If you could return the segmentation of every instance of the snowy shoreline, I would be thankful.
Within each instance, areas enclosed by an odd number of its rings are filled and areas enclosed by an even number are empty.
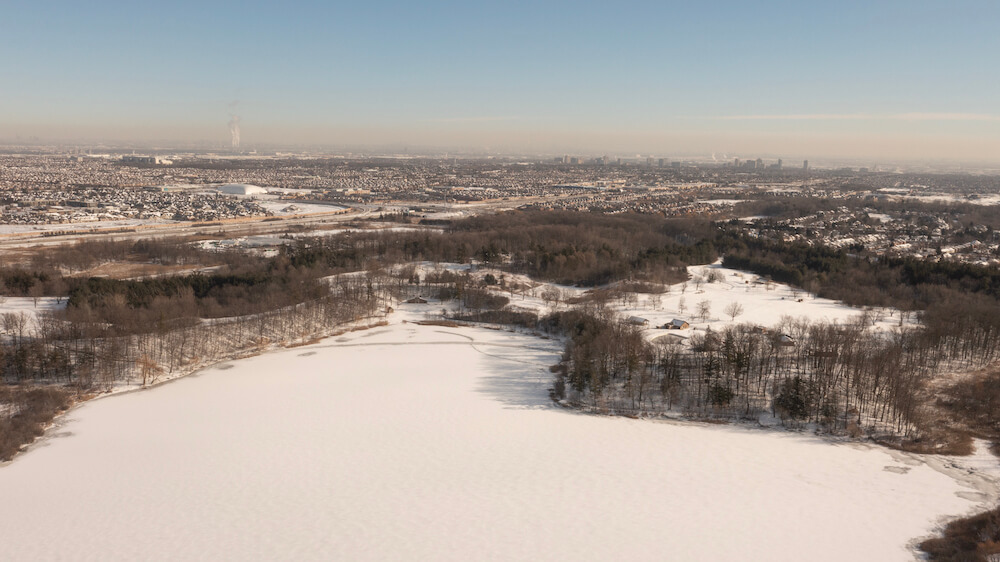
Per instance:
[[[990,441],[973,438],[973,452],[968,455],[951,455],[907,452],[881,444],[870,438],[860,439],[842,435],[818,432],[806,427],[796,428],[750,421],[715,418],[704,418],[672,412],[665,412],[657,415],[647,414],[632,415],[602,411],[553,398],[551,402],[566,411],[582,415],[609,418],[623,418],[651,423],[709,428],[722,426],[745,431],[795,435],[818,439],[832,446],[844,446],[866,451],[879,451],[887,454],[903,467],[885,466],[886,471],[904,474],[912,467],[924,465],[974,490],[957,492],[958,496],[980,504],[964,515],[941,517],[938,522],[941,528],[955,520],[991,510],[1000,505],[1000,459],[990,451]],[[910,545],[914,552],[924,540],[936,537],[940,534],[936,531],[911,540]]]

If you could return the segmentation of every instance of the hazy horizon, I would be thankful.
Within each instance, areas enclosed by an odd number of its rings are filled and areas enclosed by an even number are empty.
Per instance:
[[[287,145],[370,146],[521,153],[773,155],[790,159],[938,160],[1000,162],[1000,78],[990,71],[1000,39],[991,29],[1000,12],[995,3],[966,1],[940,5],[893,1],[873,4],[854,2],[815,6],[775,1],[752,7],[729,1],[702,7],[688,4],[629,2],[612,7],[595,3],[508,4],[502,8],[437,2],[418,6],[394,2],[341,6],[306,3],[201,5],[186,2],[149,8],[120,2],[17,6],[0,24],[0,44],[9,55],[0,60],[0,142],[100,143],[106,141],[229,146],[231,119],[239,115],[242,146]]]

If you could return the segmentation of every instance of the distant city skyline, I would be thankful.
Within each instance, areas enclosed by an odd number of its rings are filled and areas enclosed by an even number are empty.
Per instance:
[[[9,7],[0,21],[0,143],[36,138],[50,142],[167,142],[249,147],[272,144],[409,147],[535,153],[742,154],[794,158],[943,159],[1000,162],[1000,76],[991,70],[1000,47],[1000,4],[983,1],[934,2],[744,3],[721,1],[706,6],[672,2],[576,3],[558,2],[475,5],[454,2],[404,3],[176,3],[145,6],[121,2],[74,3],[58,1]]]

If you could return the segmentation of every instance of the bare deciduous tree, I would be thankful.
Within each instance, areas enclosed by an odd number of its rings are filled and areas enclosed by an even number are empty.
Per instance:
[[[744,308],[740,303],[736,302],[732,302],[724,309],[724,313],[729,316],[733,320],[744,312]]]
[[[542,300],[549,306],[556,307],[562,298],[562,293],[557,287],[549,287],[542,291],[541,296]]]
[[[159,376],[164,370],[148,355],[144,354],[137,360],[137,367],[139,368],[142,380],[142,387],[155,383]]]
[[[624,306],[630,308],[634,308],[638,306],[638,297],[636,293],[631,291],[626,291],[624,295],[623,302]]]
[[[647,302],[650,307],[654,310],[658,310],[662,304],[662,299],[660,294],[654,293],[648,297]]]
[[[711,302],[707,300],[702,300],[697,305],[698,316],[707,321],[710,315],[711,306]]]

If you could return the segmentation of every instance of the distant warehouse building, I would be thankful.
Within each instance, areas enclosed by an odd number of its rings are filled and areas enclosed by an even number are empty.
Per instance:
[[[261,187],[249,184],[226,184],[218,187],[218,190],[222,193],[233,195],[244,195],[242,196],[252,195],[265,194],[267,190]]]

